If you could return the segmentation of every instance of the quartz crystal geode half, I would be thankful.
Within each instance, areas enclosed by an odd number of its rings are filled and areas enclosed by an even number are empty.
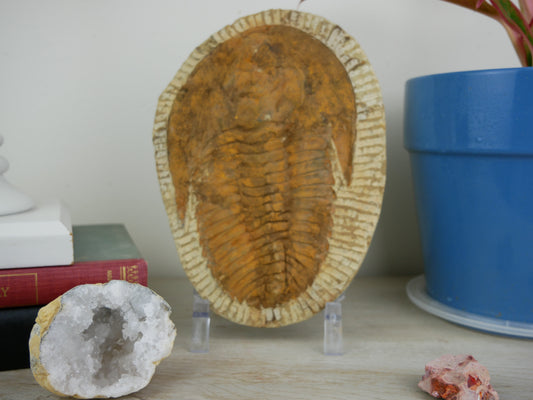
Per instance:
[[[379,217],[385,182],[385,120],[380,87],[369,62],[356,40],[340,28],[321,17],[297,11],[270,10],[242,18],[213,35],[191,54],[159,99],[153,133],[156,162],[162,196],[182,266],[201,297],[209,300],[214,311],[237,323],[259,327],[276,327],[308,319],[342,294],[358,270],[366,253]]]
[[[170,308],[166,301],[150,289],[141,285],[117,280],[102,284],[88,284],[75,287],[41,309],[31,333],[29,344],[31,369],[36,380],[39,384],[56,395],[87,399],[117,397],[138,391],[149,383],[159,362],[171,353],[177,330],[170,318]]]

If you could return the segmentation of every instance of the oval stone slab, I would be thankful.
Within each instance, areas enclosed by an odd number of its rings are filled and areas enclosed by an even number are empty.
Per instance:
[[[154,127],[154,143],[161,191],[182,265],[199,294],[210,301],[214,311],[233,321],[246,325],[274,327],[301,321],[320,311],[326,302],[335,300],[345,289],[359,268],[368,247],[379,216],[385,181],[385,124],[380,89],[369,63],[356,41],[338,27],[319,17],[294,11],[273,10],[242,18],[217,33],[195,50],[160,97]]]

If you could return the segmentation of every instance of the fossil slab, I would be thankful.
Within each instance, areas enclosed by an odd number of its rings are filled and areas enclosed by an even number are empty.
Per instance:
[[[160,188],[179,256],[185,272],[201,296],[209,300],[214,311],[237,323],[261,327],[282,326],[309,318],[342,293],[356,274],[366,253],[379,217],[385,182],[385,120],[380,87],[369,62],[356,40],[337,26],[318,16],[295,11],[271,10],[242,18],[213,35],[192,52],[160,97],[155,118],[153,137]]]

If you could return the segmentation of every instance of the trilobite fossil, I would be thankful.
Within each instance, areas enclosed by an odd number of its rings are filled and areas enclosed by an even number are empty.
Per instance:
[[[380,89],[369,62],[356,41],[340,28],[317,16],[294,11],[271,10],[243,18],[213,35],[193,52],[160,97],[154,127],[154,143],[161,191],[182,265],[189,278],[201,296],[210,300],[214,311],[240,324],[274,327],[301,321],[316,313],[345,290],[362,262],[379,216],[385,180],[385,124]]]

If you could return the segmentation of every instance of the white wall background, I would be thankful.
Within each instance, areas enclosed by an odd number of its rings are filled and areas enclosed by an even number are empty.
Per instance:
[[[74,224],[121,222],[125,224],[150,266],[150,277],[183,275],[171,236],[160,195],[154,162],[151,138],[153,120],[158,97],[192,50],[212,34],[240,17],[269,8],[296,8],[299,0],[46,0],[0,0],[0,132],[6,140],[0,151],[11,163],[6,178],[36,198],[59,197],[68,204]],[[520,66],[503,29],[495,22],[483,16],[439,0],[306,0],[298,9],[321,15],[340,26],[358,40],[369,58],[382,87],[387,116],[388,178],[381,219],[360,274],[404,274],[422,272],[422,265],[412,193],[408,156],[402,145],[403,93],[406,79],[420,75],[460,70]]]

